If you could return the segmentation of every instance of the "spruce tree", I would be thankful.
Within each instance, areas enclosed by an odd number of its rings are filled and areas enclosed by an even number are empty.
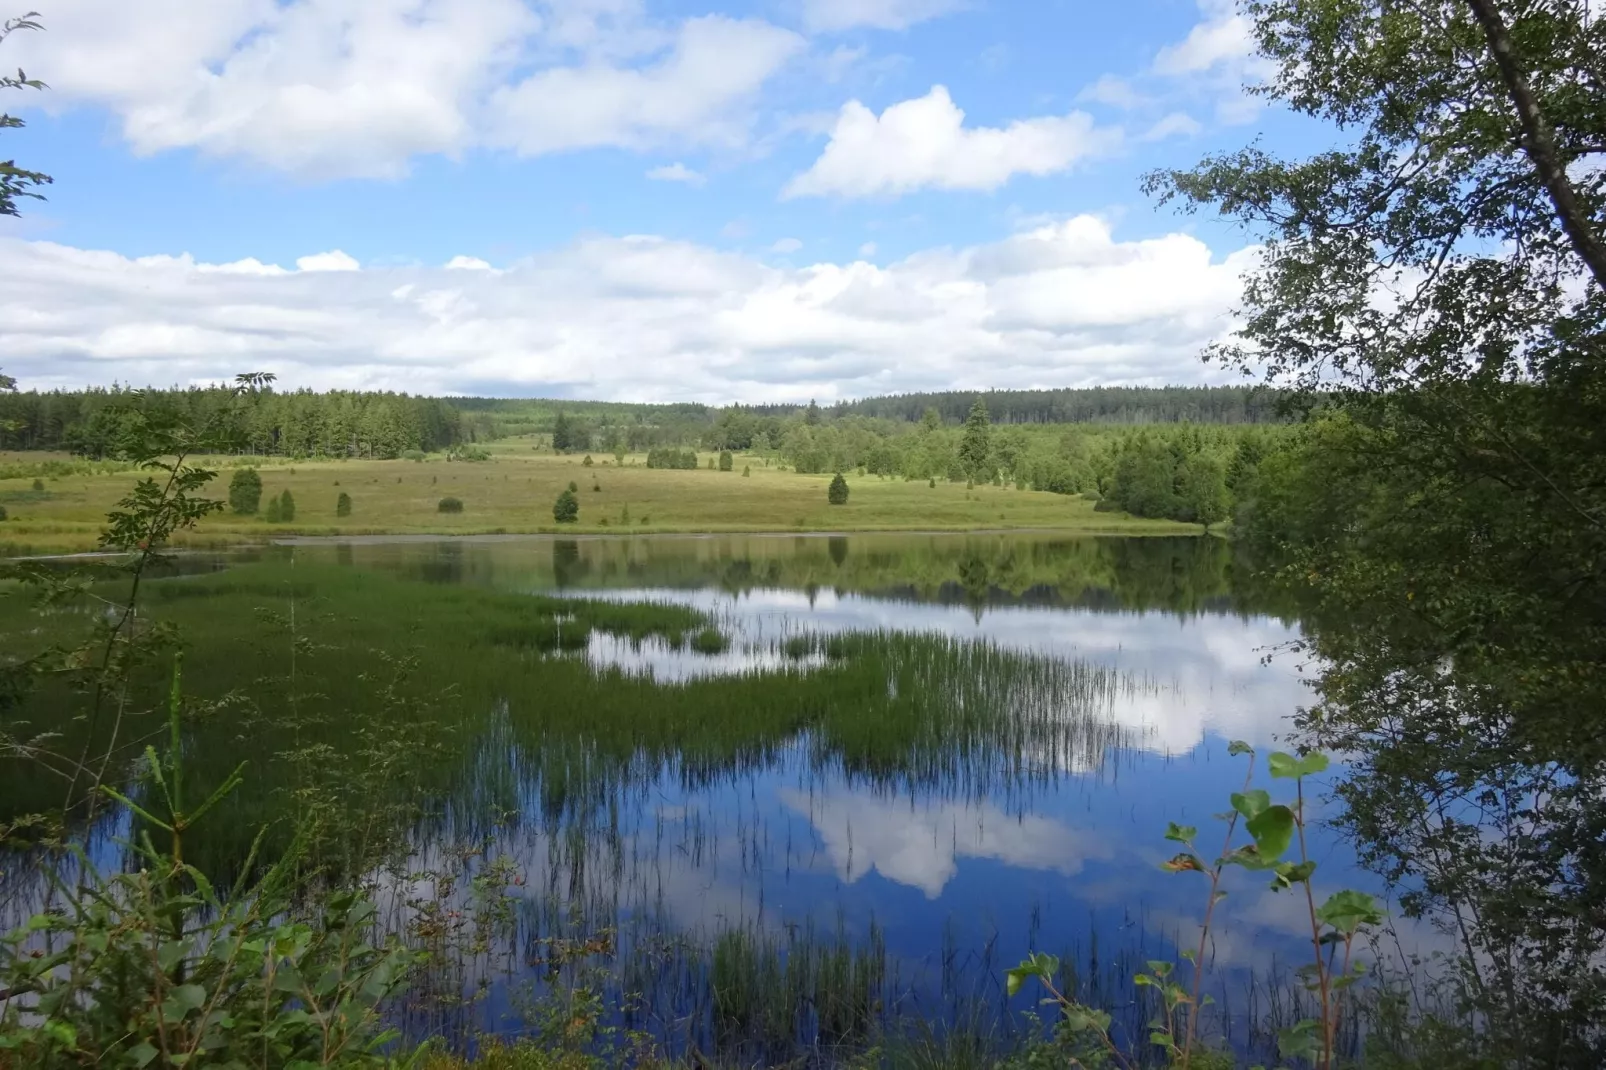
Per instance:
[[[849,487],[843,475],[839,472],[835,476],[828,487],[828,502],[832,505],[842,505],[847,503],[849,495]]]
[[[287,523],[294,520],[296,512],[296,505],[290,489],[285,489],[279,499],[279,513],[281,521]]]
[[[991,481],[993,464],[991,444],[990,419],[985,403],[979,397],[974,403],[965,422],[963,435],[958,452],[959,463],[971,482]]]
[[[573,523],[577,522],[579,517],[579,500],[573,489],[566,489],[557,496],[553,508],[554,519],[560,524]]]
[[[350,517],[352,509],[352,500],[347,492],[342,491],[338,496],[336,513],[338,517]]]

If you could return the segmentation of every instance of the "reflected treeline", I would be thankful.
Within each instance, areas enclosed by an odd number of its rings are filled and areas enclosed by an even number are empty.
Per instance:
[[[619,587],[718,588],[734,593],[763,588],[826,590],[929,603],[962,604],[976,608],[1029,605],[1139,611],[1295,616],[1291,595],[1263,581],[1240,547],[1220,538],[1121,538],[1007,534],[953,535],[866,535],[814,536],[721,535],[696,537],[480,540],[296,548],[304,558],[338,552],[367,567],[392,568],[428,582],[522,589],[600,590]]]

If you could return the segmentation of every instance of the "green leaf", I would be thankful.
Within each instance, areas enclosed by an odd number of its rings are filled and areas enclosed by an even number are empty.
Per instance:
[[[1196,827],[1180,825],[1174,822],[1170,822],[1164,837],[1168,840],[1185,844],[1191,844],[1198,831]]]
[[[1383,915],[1372,896],[1353,890],[1346,889],[1333,893],[1317,910],[1316,915],[1319,922],[1346,936],[1351,936],[1363,926],[1382,924]]]
[[[1017,995],[1028,977],[1035,976],[1034,972],[1019,968],[1012,968],[1006,972],[1006,996],[1013,997]]]
[[[1248,754],[1253,755],[1255,752],[1253,746],[1242,740],[1234,740],[1229,743],[1228,752],[1229,756],[1238,756],[1244,754]]]
[[[1309,753],[1301,759],[1283,752],[1274,752],[1268,759],[1268,768],[1274,778],[1295,779],[1320,773],[1329,768],[1330,762],[1326,755],[1318,752]]]
[[[1271,798],[1268,792],[1262,789],[1254,789],[1243,793],[1233,793],[1230,798],[1233,809],[1247,819],[1252,819],[1265,810],[1271,805]]]
[[[148,1064],[157,1056],[158,1050],[146,1041],[141,1041],[129,1050],[128,1054],[133,1060],[133,1065],[137,1068],[142,1068]]]
[[[1294,814],[1287,806],[1275,805],[1269,807],[1247,822],[1246,829],[1254,839],[1260,863],[1264,865],[1275,862],[1288,850],[1294,834],[1296,824]]]
[[[1288,888],[1295,884],[1309,880],[1317,867],[1317,863],[1313,861],[1305,861],[1297,863],[1289,862],[1280,863],[1275,866],[1275,877],[1270,887],[1275,891],[1280,891]]]

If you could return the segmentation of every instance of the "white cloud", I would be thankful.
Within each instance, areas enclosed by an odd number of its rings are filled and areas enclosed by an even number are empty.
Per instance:
[[[705,182],[705,176],[698,172],[687,167],[681,161],[675,163],[654,168],[646,172],[646,177],[650,180],[685,183],[689,185],[700,186]]]
[[[1167,114],[1153,124],[1142,136],[1143,141],[1156,141],[1171,137],[1190,137],[1198,135],[1203,129],[1202,124],[1183,112],[1172,112]]]
[[[1139,108],[1148,103],[1148,98],[1133,87],[1130,81],[1113,75],[1106,74],[1078,94],[1077,100],[1100,103],[1125,110]]]
[[[360,384],[427,392],[555,393],[627,400],[771,401],[813,396],[825,399],[909,390],[1196,382],[1211,376],[1197,358],[1201,347],[1232,329],[1240,273],[1254,262],[1253,249],[1216,259],[1196,238],[1175,234],[1139,241],[1117,241],[1103,221],[1081,216],[971,248],[932,250],[881,266],[864,260],[791,267],[689,243],[650,237],[596,237],[492,271],[377,265],[339,272],[314,269],[359,266],[343,252],[301,258],[294,273],[246,260],[221,271],[185,256],[138,257],[0,237],[0,353],[25,387],[80,386],[85,383],[209,381],[256,369],[276,371],[284,383],[322,388]]]
[[[1173,76],[1208,71],[1220,65],[1232,65],[1254,54],[1254,44],[1250,21],[1229,9],[1212,11],[1207,7],[1207,19],[1194,26],[1182,42],[1162,48],[1154,60],[1153,67],[1156,73]]]
[[[889,106],[879,117],[857,100],[843,106],[825,150],[809,170],[795,177],[785,189],[784,197],[827,196],[863,197],[901,194],[924,188],[979,190],[997,189],[1016,174],[1043,175],[1065,171],[1081,160],[1111,150],[1119,140],[1118,131],[1095,128],[1092,118],[1082,112],[1016,121],[1003,128],[964,127],[964,112],[955,105],[946,89],[939,84],[925,96]]]
[[[449,270],[474,270],[483,271],[494,270],[489,262],[479,258],[462,255],[458,255],[451,258],[444,267]]]
[[[959,858],[995,859],[1016,868],[1056,871],[1069,877],[1079,872],[1087,859],[1109,859],[1113,853],[1106,836],[1074,830],[1053,819],[1035,814],[1010,815],[993,804],[914,803],[846,790],[812,795],[795,788],[782,788],[778,795],[786,807],[810,819],[841,881],[851,884],[872,871],[893,882],[920,889],[930,900],[938,897],[947,883],[957,874]]]
[[[764,83],[805,46],[802,37],[761,21],[708,16],[686,21],[669,52],[644,68],[626,68],[596,65],[547,69],[490,94],[491,142],[527,155],[606,145],[642,149],[667,142],[739,144],[751,120],[741,109]]]
[[[127,144],[141,155],[186,147],[312,178],[400,176],[414,157],[494,145],[529,154],[600,145],[640,148],[670,139],[730,144],[746,134],[748,98],[804,45],[800,36],[764,22],[711,16],[662,25],[648,20],[638,0],[573,0],[535,5],[522,0],[144,0],[64,0],[49,11],[49,31],[7,41],[8,58],[45,78],[53,88],[46,106],[100,105],[114,114]]]
[[[346,271],[357,271],[361,269],[358,261],[341,250],[337,249],[331,251],[302,257],[297,259],[296,263],[299,270],[305,272]]]
[[[791,237],[787,237],[776,241],[771,247],[772,251],[783,254],[789,254],[799,251],[803,246],[802,240]]]
[[[865,242],[859,247],[858,251],[859,257],[870,258],[875,256],[878,250],[878,245],[874,242]]]
[[[965,6],[964,0],[803,0],[804,23],[811,31],[830,32],[862,27],[891,30],[901,30],[919,22],[954,12]]]

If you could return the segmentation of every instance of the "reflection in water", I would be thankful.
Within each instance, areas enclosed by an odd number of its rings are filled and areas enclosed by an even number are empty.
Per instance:
[[[298,669],[329,701],[316,746],[372,746],[371,725],[396,740],[411,724],[352,682],[391,668],[363,658],[369,642],[419,657],[428,719],[451,725],[450,746],[429,752],[417,791],[428,799],[400,873],[448,872],[453,879],[430,887],[374,870],[395,919],[423,892],[440,891],[466,911],[498,858],[518,874],[516,923],[449,984],[494,992],[475,1028],[516,1029],[520,990],[539,979],[525,963],[536,940],[617,932],[616,990],[642,993],[647,1023],[686,1023],[681,1039],[713,1035],[711,949],[737,932],[771,948],[816,932],[886,958],[879,1006],[928,1014],[966,993],[998,998],[998,968],[1034,948],[1066,953],[1092,981],[1150,957],[1171,957],[1200,914],[1199,882],[1160,873],[1167,821],[1207,826],[1242,780],[1242,763],[1225,755],[1229,738],[1270,746],[1306,691],[1293,667],[1262,656],[1299,636],[1295,620],[1239,580],[1222,541],[969,536],[731,538],[368,540],[294,548],[297,583],[333,572],[350,585],[299,604],[308,653]],[[1221,997],[1251,971],[1304,953],[1292,903],[1251,878],[1222,903],[1216,953]],[[280,680],[291,639],[264,623],[284,620],[285,574],[260,571],[216,594],[233,617],[263,624],[251,676]],[[696,609],[713,624],[684,629],[579,624],[599,600],[610,610],[651,602]],[[1344,846],[1316,836],[1324,881],[1356,884]],[[173,598],[192,630],[223,642],[202,598]],[[254,767],[288,776],[281,740],[266,742]],[[239,683],[224,672],[208,683],[193,660],[200,695]]]
[[[871,870],[892,881],[921,890],[928,899],[936,899],[957,872],[957,858],[993,859],[1015,868],[1054,871],[1069,877],[1080,871],[1086,858],[1110,858],[1111,850],[1097,835],[1081,834],[1051,818],[1038,815],[1010,815],[987,803],[918,803],[877,797],[863,792],[836,791],[815,797],[793,787],[779,792],[780,801],[792,812],[806,816],[829,856],[839,879],[849,885]]]

